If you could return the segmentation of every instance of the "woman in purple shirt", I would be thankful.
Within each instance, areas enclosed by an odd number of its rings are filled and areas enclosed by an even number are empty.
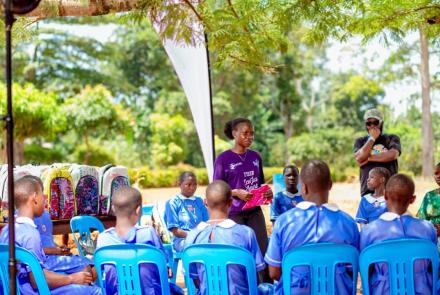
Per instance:
[[[235,141],[234,147],[221,153],[216,159],[214,166],[214,180],[222,180],[228,183],[232,190],[233,201],[229,215],[230,218],[237,223],[249,226],[254,230],[261,251],[264,257],[268,244],[268,240],[265,221],[263,213],[259,206],[246,210],[242,209],[245,203],[252,197],[251,190],[258,188],[264,183],[263,164],[260,155],[255,151],[249,149],[254,139],[254,131],[253,126],[250,120],[242,118],[238,118],[226,123],[224,132],[227,137]],[[272,198],[273,194],[271,190],[265,193],[265,198]]]

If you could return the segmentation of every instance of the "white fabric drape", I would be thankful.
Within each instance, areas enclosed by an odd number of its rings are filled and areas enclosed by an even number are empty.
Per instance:
[[[208,173],[209,180],[211,181],[213,177],[213,160],[212,128],[210,104],[209,76],[208,69],[208,62],[206,49],[203,42],[199,42],[195,45],[177,43],[167,38],[163,43],[165,49],[171,61],[175,71],[179,79],[186,96],[191,110],[193,119],[198,135],[205,163]]]

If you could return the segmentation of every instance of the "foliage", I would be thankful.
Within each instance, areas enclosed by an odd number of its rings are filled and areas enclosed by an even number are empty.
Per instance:
[[[149,167],[142,167],[129,169],[130,182],[140,188],[170,187],[173,187],[177,186],[178,179],[181,173],[185,171],[193,171],[196,175],[198,185],[208,185],[208,176],[205,168],[195,168],[191,166],[178,164],[180,165],[170,166],[165,169],[153,169]],[[271,183],[272,175],[278,173],[282,173],[283,167],[265,167],[264,170],[266,182]]]
[[[76,96],[67,100],[63,107],[63,113],[69,123],[69,127],[77,131],[84,139],[86,146],[88,145],[88,137],[109,136],[109,131],[122,132],[127,123],[124,117],[123,111],[120,106],[114,103],[110,92],[104,87],[99,85],[94,87],[87,86]]]
[[[71,157],[71,162],[78,163],[95,166],[103,166],[110,163],[115,163],[114,157],[107,149],[100,145],[94,144],[87,146],[83,144],[76,147],[74,152]]]
[[[12,89],[13,97],[13,103],[14,129],[16,140],[23,141],[27,138],[40,136],[44,136],[48,139],[52,139],[56,133],[63,130],[66,125],[66,121],[64,117],[60,115],[56,94],[51,92],[45,92],[38,90],[33,84],[26,84],[22,86],[14,84]],[[0,114],[6,114],[6,88],[4,84],[0,84]]]
[[[316,130],[312,133],[304,133],[298,136],[291,138],[288,143],[289,151],[293,163],[301,167],[307,160],[320,159],[326,161],[332,169],[335,181],[343,181],[346,176],[344,173],[345,170],[355,166],[352,150],[354,141],[360,134],[356,134],[353,128],[347,127],[341,128],[324,129]]]
[[[188,135],[189,123],[188,121],[180,115],[171,116],[167,114],[159,114],[155,113],[150,115],[152,136],[151,139],[151,150],[152,162],[155,166],[162,167],[176,164],[184,160],[188,152],[187,147],[186,136]]]
[[[65,159],[65,155],[59,149],[49,148],[43,147],[37,144],[29,144],[24,147],[24,159],[26,163],[45,164],[49,164],[63,162]]]

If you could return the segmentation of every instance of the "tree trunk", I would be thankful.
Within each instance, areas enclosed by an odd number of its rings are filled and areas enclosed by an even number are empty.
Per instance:
[[[421,62],[420,68],[422,91],[422,176],[426,178],[431,177],[433,173],[434,158],[433,153],[433,132],[432,125],[431,106],[430,89],[431,85],[430,81],[429,58],[429,44],[425,34],[424,33],[422,27],[419,27],[420,44]]]
[[[22,165],[24,162],[24,140],[20,140],[16,139],[14,142],[14,161],[15,165]]]
[[[293,124],[291,116],[289,112],[283,116],[283,122],[284,138],[285,138],[283,146],[284,152],[284,160],[286,166],[290,163],[290,156],[288,146],[288,141],[293,135]]]
[[[64,16],[90,16],[103,15],[111,13],[124,12],[130,11],[136,9],[138,1],[136,0],[87,0],[42,0],[39,7],[25,16],[41,18]]]

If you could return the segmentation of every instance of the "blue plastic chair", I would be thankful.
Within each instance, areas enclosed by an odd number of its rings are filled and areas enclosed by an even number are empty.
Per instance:
[[[142,206],[142,212],[141,217],[138,222],[138,225],[141,225],[141,220],[143,216],[152,216],[153,210],[154,205],[146,205]]]
[[[141,282],[139,270],[141,264],[147,263],[156,265],[159,273],[162,292],[163,295],[170,295],[170,289],[168,281],[168,274],[166,260],[165,256],[162,251],[150,245],[138,244],[121,244],[108,246],[97,249],[94,255],[94,261],[100,285],[104,295],[105,293],[105,289],[103,285],[103,281],[102,266],[110,264],[115,266],[116,268],[118,284],[118,294],[128,294],[133,295],[138,294],[142,294]]]
[[[197,294],[193,281],[190,276],[189,266],[193,263],[200,263],[204,265],[206,281],[207,294],[213,294],[218,295],[225,294],[229,294],[227,269],[229,265],[243,265],[246,269],[247,279],[249,286],[249,295],[254,295],[258,294],[257,289],[256,263],[251,253],[245,249],[237,246],[217,244],[195,244],[188,247],[183,251],[182,256],[183,267],[185,271],[185,280],[189,295]]]
[[[51,294],[45,278],[43,271],[39,262],[35,255],[27,250],[23,248],[16,246],[15,254],[17,262],[19,262],[28,266],[32,272],[34,279],[40,294]],[[0,244],[0,276],[2,284],[3,290],[3,294],[9,294],[9,274],[8,269],[9,249],[9,245],[5,244]],[[21,294],[19,290],[19,284],[17,279],[17,294]]]
[[[81,256],[85,257],[86,253],[84,253],[83,246],[93,242],[91,235],[92,230],[96,230],[101,234],[105,229],[103,223],[98,219],[96,217],[83,215],[85,216],[77,216],[73,217],[70,221],[70,225],[71,229],[74,239],[76,245]],[[88,246],[93,246],[92,244]]]
[[[436,245],[430,241],[417,239],[401,239],[386,241],[371,245],[363,250],[360,255],[360,268],[363,290],[363,294],[370,295],[369,284],[369,268],[371,264],[383,262],[388,264],[390,287],[390,294],[415,294],[414,285],[414,261],[421,259],[426,259],[431,260],[432,267],[433,285],[432,294],[437,294],[437,287],[439,256],[438,250]]]
[[[163,244],[164,250],[167,255],[168,259],[168,264],[170,267],[172,271],[172,277],[170,278],[170,282],[175,283],[176,283],[177,276],[178,266],[179,261],[181,258],[182,253],[175,252],[173,249],[172,244]]]
[[[350,264],[353,271],[353,280],[352,282],[353,294],[356,294],[356,290],[358,271],[358,252],[356,248],[350,245],[345,244],[327,243],[320,243],[316,244],[310,244],[299,247],[289,251],[283,258],[282,263],[282,272],[283,288],[284,294],[291,294],[291,268],[299,266],[308,266],[311,273],[311,294],[335,294],[335,269],[338,264]]]

